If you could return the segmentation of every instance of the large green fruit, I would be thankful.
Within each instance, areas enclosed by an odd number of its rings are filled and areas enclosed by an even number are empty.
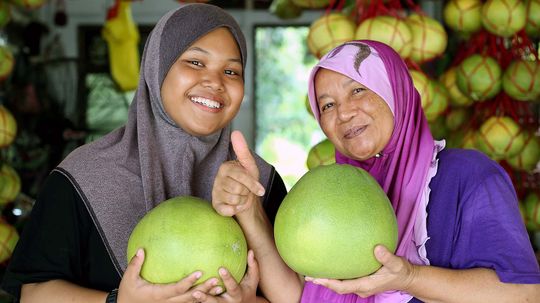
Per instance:
[[[183,196],[170,199],[161,203],[145,215],[134,228],[128,242],[127,255],[129,262],[139,248],[143,248],[145,252],[145,259],[140,275],[146,280],[152,283],[170,283],[179,281],[197,270],[203,271],[203,276],[197,281],[197,285],[211,277],[219,277],[218,269],[225,266],[236,280],[240,281],[245,272],[247,261],[247,244],[243,233],[237,222],[232,217],[224,217],[215,212],[210,203],[199,198],[188,196]]]
[[[359,168],[344,164],[332,164],[317,167],[307,172],[291,189],[283,201],[276,216],[274,229],[276,246],[285,263],[295,271],[305,276],[339,279],[349,279],[364,276],[374,272],[382,265],[374,258],[374,247],[378,244],[383,244],[392,252],[396,250],[398,234],[397,223],[392,206],[385,193],[371,175]]]

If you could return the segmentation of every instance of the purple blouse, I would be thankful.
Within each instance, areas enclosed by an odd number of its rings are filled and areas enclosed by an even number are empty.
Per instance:
[[[431,193],[427,211],[427,227],[429,239],[426,244],[427,256],[432,266],[455,269],[461,269],[481,267],[495,270],[500,280],[506,283],[532,284],[540,283],[540,268],[518,209],[517,198],[511,180],[501,166],[478,151],[459,149],[444,149],[438,154],[439,162],[438,172],[430,182]],[[301,303],[354,303],[358,297],[354,294],[340,295],[322,286],[306,282]],[[422,302],[414,297],[410,302]]]

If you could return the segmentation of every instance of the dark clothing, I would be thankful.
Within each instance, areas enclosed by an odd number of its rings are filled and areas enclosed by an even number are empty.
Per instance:
[[[73,186],[65,176],[55,171],[48,177],[32,211],[30,220],[26,224],[4,277],[2,288],[16,297],[18,301],[22,284],[41,282],[57,279],[66,280],[88,288],[109,291],[119,286],[121,277],[113,265],[112,261],[105,248],[104,243],[83,201]],[[276,172],[268,189],[268,193],[263,203],[269,218],[273,222],[279,205],[286,193],[286,188],[280,176]]]

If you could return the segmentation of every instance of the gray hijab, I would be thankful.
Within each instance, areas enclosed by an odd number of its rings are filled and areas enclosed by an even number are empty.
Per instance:
[[[230,143],[230,125],[216,133],[203,137],[192,136],[176,125],[164,110],[160,94],[160,88],[169,69],[181,54],[200,37],[219,27],[225,27],[230,30],[238,45],[245,66],[247,53],[244,37],[236,21],[225,11],[215,6],[204,4],[189,4],[169,12],[160,19],[147,40],[142,58],[139,84],[133,101],[130,107],[127,124],[94,142],[80,147],[67,156],[56,170],[66,176],[74,185],[85,204],[101,236],[117,270],[121,276],[127,265],[126,251],[129,235],[139,220],[150,210],[164,200],[180,195],[193,195],[210,201],[213,182],[221,163],[235,158]],[[260,184],[267,185],[274,169],[261,159],[256,158],[261,174]]]

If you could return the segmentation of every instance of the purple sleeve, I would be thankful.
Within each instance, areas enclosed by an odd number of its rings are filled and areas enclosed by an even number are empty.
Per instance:
[[[453,268],[468,268],[481,267],[494,269],[502,282],[509,283],[540,283],[540,270],[529,238],[519,212],[516,195],[510,180],[501,167],[499,173],[486,175],[484,180],[479,180],[477,187],[472,189],[469,195],[465,196],[457,211],[462,215],[455,226],[454,249],[450,262]]]

